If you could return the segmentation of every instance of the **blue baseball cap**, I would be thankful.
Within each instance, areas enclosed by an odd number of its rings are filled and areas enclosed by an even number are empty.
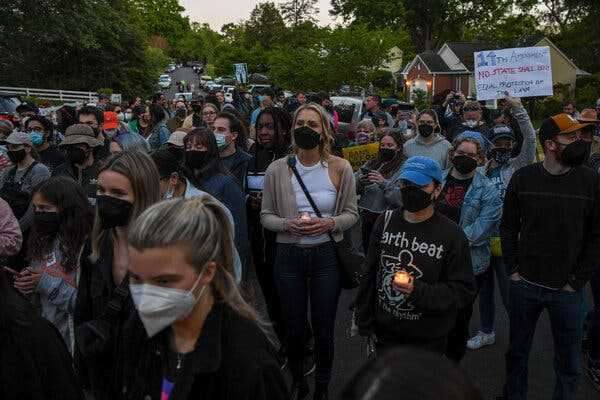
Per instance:
[[[405,161],[402,167],[400,175],[400,179],[409,181],[419,186],[424,186],[434,181],[441,183],[443,179],[442,176],[442,171],[437,161],[427,157],[421,156],[414,156]]]
[[[513,130],[508,126],[504,124],[496,124],[491,130],[488,136],[489,141],[493,143],[495,141],[499,139],[506,139],[515,140],[515,136]]]
[[[455,138],[455,141],[459,141],[463,139],[470,139],[479,142],[481,147],[484,152],[486,154],[490,144],[490,143],[488,139],[483,136],[480,132],[476,131],[471,131],[467,130],[465,131],[464,131],[459,135]]]

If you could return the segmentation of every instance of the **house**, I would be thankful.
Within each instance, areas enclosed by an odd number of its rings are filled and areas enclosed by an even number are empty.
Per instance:
[[[473,53],[478,51],[487,50],[495,46],[478,42],[456,42],[454,43],[446,43],[436,52],[428,51],[417,55],[405,68],[403,72],[407,93],[412,97],[416,89],[424,90],[432,97],[450,90],[463,92],[468,95],[474,92],[475,88],[474,73],[474,62]]]
[[[417,55],[402,71],[405,82],[406,93],[412,98],[416,89],[420,89],[426,91],[430,97],[442,96],[450,90],[462,92],[466,95],[475,97],[474,52],[498,48],[494,45],[478,42],[447,42],[435,52],[429,51]],[[588,73],[579,69],[565,54],[548,39],[542,36],[531,36],[522,39],[513,45],[505,47],[523,47],[546,46],[550,47],[551,60],[553,77],[553,82],[567,84],[574,88],[577,77]]]
[[[403,61],[403,51],[397,46],[393,46],[389,51],[388,56],[388,60],[382,64],[382,69],[386,70],[390,72],[395,76],[402,71]]]

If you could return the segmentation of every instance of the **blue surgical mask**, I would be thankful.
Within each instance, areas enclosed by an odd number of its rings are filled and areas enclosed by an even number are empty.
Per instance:
[[[44,136],[43,132],[34,130],[30,132],[30,135],[32,142],[33,145],[38,146],[44,143]]]
[[[228,145],[226,138],[224,134],[216,133],[214,134],[216,139],[218,150],[221,151],[227,147]]]
[[[261,102],[263,102],[265,98],[265,96],[263,95],[259,95],[258,97],[258,101]]]

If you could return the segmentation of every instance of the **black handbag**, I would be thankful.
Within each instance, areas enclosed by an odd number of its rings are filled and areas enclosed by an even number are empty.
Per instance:
[[[339,242],[335,241],[330,231],[328,234],[336,250],[338,265],[342,273],[342,288],[347,289],[351,289],[355,288],[359,285],[362,274],[365,257],[356,251],[350,240],[345,237]],[[290,156],[287,161],[288,166],[291,168],[309,203],[318,217],[322,219],[322,215],[319,210],[306,187],[296,167],[296,157]]]

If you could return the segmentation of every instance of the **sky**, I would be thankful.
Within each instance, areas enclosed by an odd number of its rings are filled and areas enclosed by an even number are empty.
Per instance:
[[[185,14],[189,16],[192,21],[202,23],[207,22],[213,30],[219,31],[223,25],[231,22],[236,23],[242,20],[248,19],[251,11],[258,3],[265,2],[264,0],[179,0],[180,4],[186,9]],[[335,22],[328,14],[330,7],[330,0],[318,0],[319,11],[318,20],[319,25],[326,25]],[[271,0],[277,3],[282,2],[282,0]]]

